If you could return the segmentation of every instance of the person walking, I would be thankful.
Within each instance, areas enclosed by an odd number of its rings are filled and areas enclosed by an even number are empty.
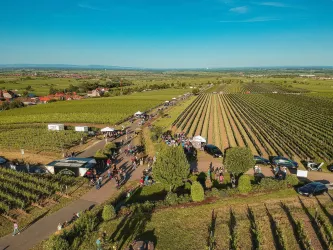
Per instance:
[[[60,231],[61,231],[62,227],[62,224],[60,222],[57,227],[57,230]]]
[[[15,236],[16,234],[20,234],[20,232],[18,228],[18,223],[16,222],[14,222],[13,227],[13,235],[11,236]]]
[[[112,172],[110,168],[107,170],[108,179],[111,180],[112,178]]]
[[[102,243],[101,238],[99,238],[96,240],[97,250],[102,250]]]

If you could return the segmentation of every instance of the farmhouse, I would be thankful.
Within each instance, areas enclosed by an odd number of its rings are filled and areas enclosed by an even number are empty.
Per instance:
[[[10,100],[15,98],[16,97],[18,96],[12,91],[8,90],[0,90],[0,99],[4,98],[5,99]]]
[[[90,97],[99,97],[104,95],[104,93],[109,92],[109,88],[98,88],[94,89],[96,90],[88,91],[87,96]]]

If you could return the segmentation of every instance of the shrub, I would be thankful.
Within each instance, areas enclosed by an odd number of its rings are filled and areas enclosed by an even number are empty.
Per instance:
[[[189,195],[187,194],[185,194],[178,197],[178,203],[181,203],[179,204],[183,203],[187,203],[191,201],[191,199]]]
[[[66,250],[70,249],[70,245],[69,245],[68,241],[59,235],[54,235],[46,242],[45,247],[46,250]]]
[[[103,209],[102,216],[102,217],[104,221],[108,221],[116,217],[116,213],[114,207],[111,205],[105,205]]]
[[[286,180],[287,184],[293,186],[297,186],[299,184],[299,180],[297,176],[295,175],[287,175]]]
[[[192,175],[187,179],[192,183],[198,180],[198,176],[196,175]]]
[[[211,191],[207,191],[206,194],[207,197],[219,197],[220,195],[220,193],[218,189],[214,187]]]
[[[283,189],[287,187],[286,182],[287,181],[280,180],[276,180],[272,178],[263,178],[260,183],[257,187],[259,190],[260,191],[274,190],[278,190]]]
[[[246,175],[242,175],[239,179],[238,184],[238,188],[240,192],[240,193],[244,194],[249,193],[252,189],[251,183],[251,179],[250,176]]]
[[[191,187],[191,197],[193,201],[198,202],[203,201],[204,199],[204,190],[202,186],[199,182],[198,183],[197,181],[193,183]]]
[[[178,204],[178,198],[177,194],[172,192],[168,192],[168,193],[165,200],[168,205],[173,205]]]
[[[191,190],[191,183],[190,182],[186,182],[184,188],[186,190]]]
[[[97,158],[106,159],[107,157],[107,156],[102,149],[98,149],[100,150],[97,150],[94,157]]]

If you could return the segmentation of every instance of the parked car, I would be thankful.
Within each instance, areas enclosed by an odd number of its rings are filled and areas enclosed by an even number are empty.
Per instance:
[[[328,189],[326,185],[319,182],[312,182],[308,184],[299,188],[298,189],[298,193],[302,195],[304,195],[310,197],[314,195],[322,194],[323,193],[328,191]]]
[[[269,160],[264,158],[260,156],[254,156],[254,160],[256,161],[256,165],[257,164],[269,165],[270,163],[270,161]]]
[[[210,144],[208,144],[204,146],[204,151],[216,158],[220,157],[224,156],[223,155],[220,149],[214,145]]]
[[[273,165],[277,165],[282,166],[289,168],[298,168],[298,163],[294,161],[284,157],[278,156],[277,156],[273,158],[271,162]]]
[[[333,164],[332,164],[328,166],[327,165],[327,169],[332,172],[333,172]]]

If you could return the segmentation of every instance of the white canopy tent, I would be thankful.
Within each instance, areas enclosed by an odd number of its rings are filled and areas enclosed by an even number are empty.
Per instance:
[[[101,129],[101,132],[112,132],[116,129],[113,128],[108,127]]]
[[[144,113],[139,111],[134,114],[135,116],[139,116],[143,114]]]
[[[165,101],[165,103],[169,103],[169,101]]]
[[[176,100],[178,98],[173,97],[175,98],[172,98],[172,100]]]
[[[199,135],[194,137],[193,136],[193,141],[197,142],[201,142],[206,143],[206,139]]]

